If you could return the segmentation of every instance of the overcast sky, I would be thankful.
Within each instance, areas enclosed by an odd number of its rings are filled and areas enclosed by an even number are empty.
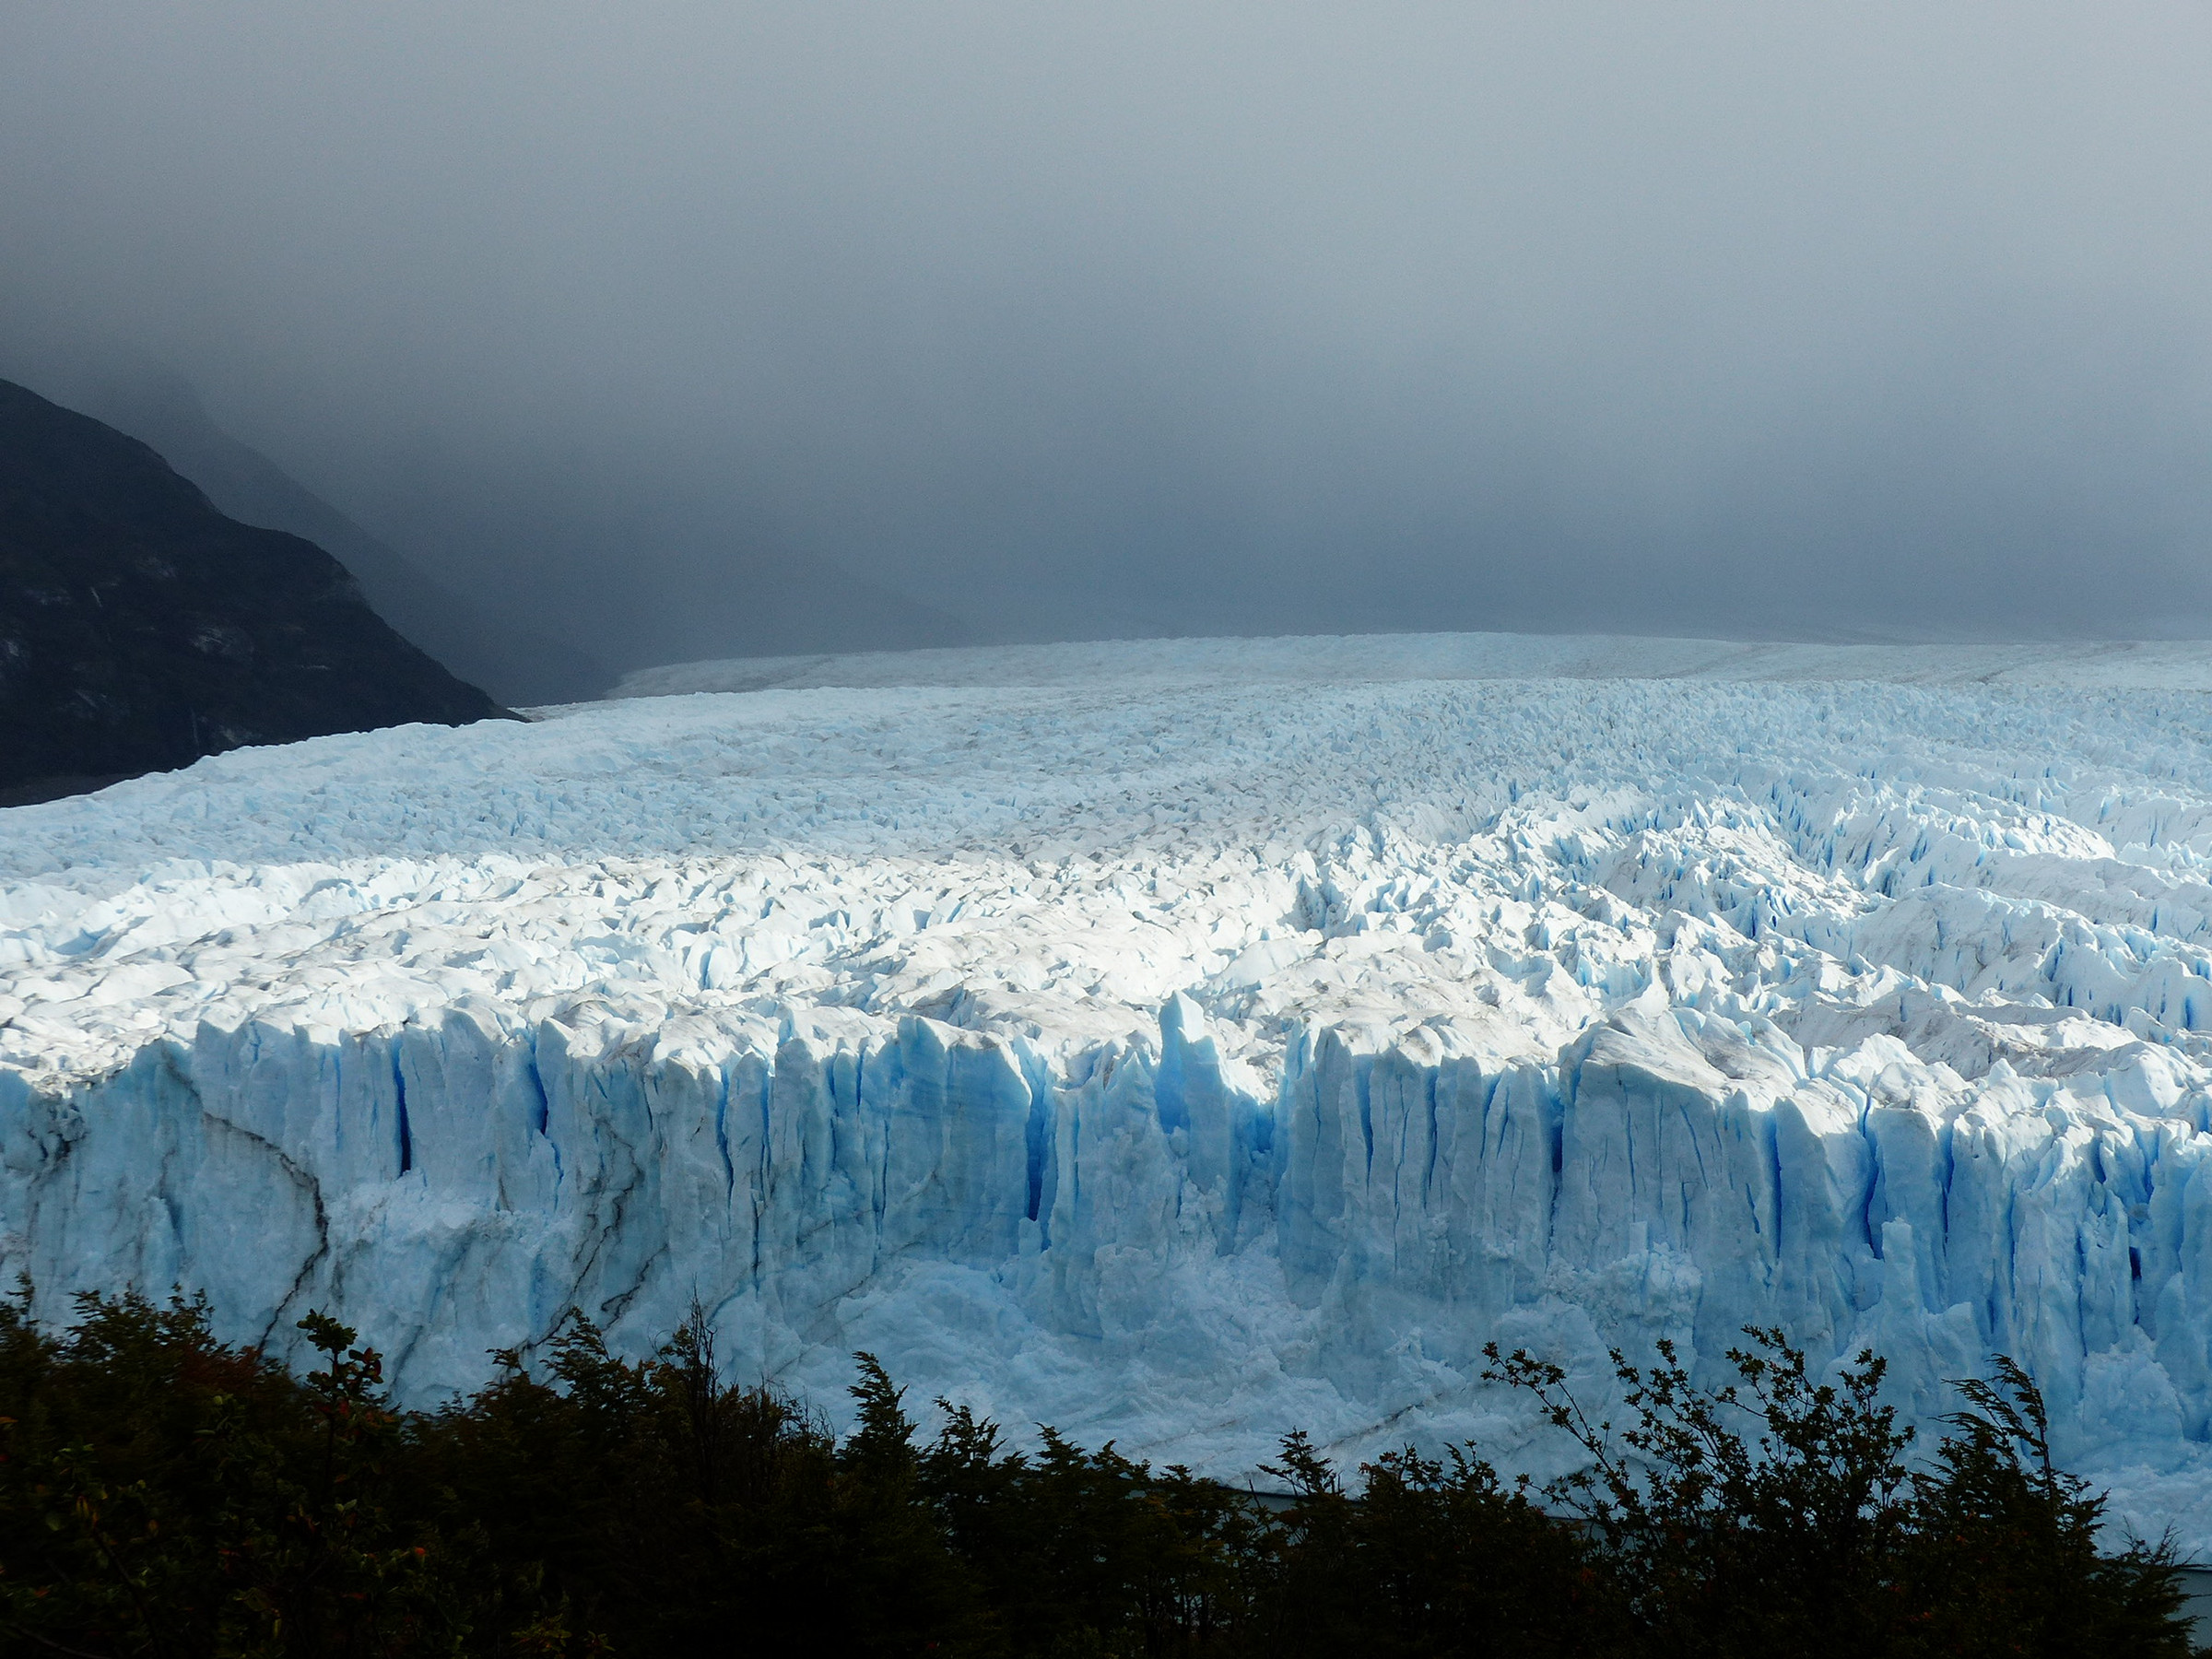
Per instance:
[[[0,0],[0,370],[65,390],[68,359],[142,352],[186,375],[225,428],[460,589],[499,604],[523,590],[615,665],[839,642],[841,614],[918,639],[1491,627],[1792,636],[2212,632],[2212,6],[2182,5],[1230,5],[259,3]],[[747,598],[773,591],[819,601],[809,621]]]

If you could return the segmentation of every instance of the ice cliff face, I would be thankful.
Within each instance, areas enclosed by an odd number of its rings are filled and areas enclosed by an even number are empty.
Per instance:
[[[413,728],[237,754],[87,798],[0,814],[0,1269],[29,1271],[49,1312],[83,1285],[206,1288],[232,1335],[283,1341],[309,1305],[360,1324],[417,1399],[479,1382],[492,1347],[534,1345],[575,1304],[637,1346],[703,1302],[735,1368],[834,1397],[858,1346],[917,1387],[1142,1452],[1242,1472],[1296,1423],[1347,1452],[1476,1434],[1498,1455],[1542,1468],[1557,1449],[1478,1377],[1488,1340],[1558,1355],[1594,1398],[1606,1347],[1673,1335],[1710,1369],[1747,1324],[1779,1324],[1822,1359],[1879,1347],[1913,1412],[1948,1409],[1945,1381],[2009,1351],[2043,1382],[2071,1458],[2111,1480],[2137,1524],[2212,1540],[2212,699],[2170,688],[1379,677],[1300,678],[1209,643],[1182,678],[1098,665],[1062,684],[755,692],[584,706],[532,727]]]

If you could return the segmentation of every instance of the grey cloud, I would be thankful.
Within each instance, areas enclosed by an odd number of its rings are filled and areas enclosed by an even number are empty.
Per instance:
[[[391,5],[372,8],[23,0],[0,20],[0,370],[58,395],[103,353],[147,352],[189,380],[224,427],[483,609],[583,640],[612,667],[712,653],[1088,634],[1493,626],[1797,635],[2144,634],[2212,631],[2206,256],[2212,250],[2211,16],[2201,6],[1452,6]]]

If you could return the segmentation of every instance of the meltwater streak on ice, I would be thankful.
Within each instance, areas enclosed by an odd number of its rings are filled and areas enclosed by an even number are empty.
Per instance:
[[[1764,684],[1496,676],[1498,665],[1559,647],[1479,641],[1208,642],[966,655],[973,684],[672,697],[580,707],[539,725],[399,730],[233,755],[83,799],[0,813],[0,1270],[28,1269],[52,1314],[79,1285],[206,1288],[233,1335],[284,1341],[311,1304],[359,1323],[416,1399],[480,1381],[491,1347],[538,1341],[573,1303],[641,1345],[705,1300],[735,1367],[834,1400],[863,1345],[919,1391],[1234,1473],[1296,1423],[1353,1453],[1465,1435],[1540,1469],[1558,1449],[1477,1378],[1486,1339],[1558,1353],[1597,1391],[1605,1346],[1677,1335],[1710,1371],[1745,1323],[1780,1324],[1825,1359],[1871,1344],[1893,1358],[1900,1400],[1925,1418],[1991,1348],[2019,1356],[2049,1390],[2069,1456],[2111,1480],[2137,1524],[2212,1535],[2212,704],[2205,648],[2165,647],[2142,685],[2030,688],[1921,662],[1907,683],[1809,683],[1785,651]],[[947,653],[918,653],[912,679],[944,678]]]

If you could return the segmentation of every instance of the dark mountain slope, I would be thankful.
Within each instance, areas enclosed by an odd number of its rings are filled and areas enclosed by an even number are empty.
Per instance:
[[[152,446],[175,470],[199,487],[219,510],[244,524],[282,530],[311,540],[338,559],[358,582],[371,607],[402,635],[458,673],[512,706],[577,700],[597,696],[617,677],[576,643],[520,626],[513,618],[488,615],[290,477],[271,459],[229,434],[207,414],[193,388],[178,374],[149,363],[136,363],[76,376],[86,383],[66,401]]]
[[[176,767],[226,748],[411,722],[462,724],[503,712],[483,692],[457,679],[376,617],[342,564],[307,540],[231,521],[145,444],[0,381],[0,789],[63,775],[104,777]]]

